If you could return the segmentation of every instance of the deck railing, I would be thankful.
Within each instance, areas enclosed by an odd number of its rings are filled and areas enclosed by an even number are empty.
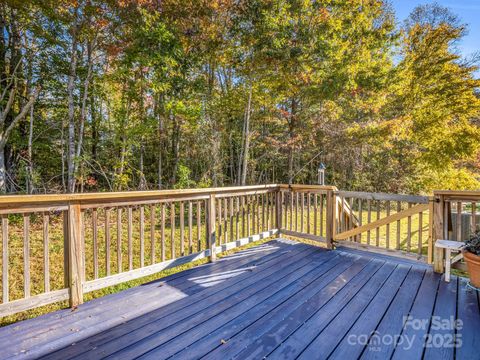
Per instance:
[[[474,229],[479,220],[476,215],[480,192],[436,192],[433,197],[340,191],[335,186],[295,185],[273,185],[118,193],[97,193],[65,195],[0,196],[0,209],[2,242],[0,317],[62,300],[69,300],[71,307],[81,304],[86,293],[156,273],[165,269],[207,257],[214,262],[216,254],[248,243],[279,234],[321,242],[328,248],[346,246],[411,258],[433,263],[433,240],[441,238],[465,239],[464,224],[469,223],[469,232]],[[436,253],[435,269],[442,272],[442,258]]]

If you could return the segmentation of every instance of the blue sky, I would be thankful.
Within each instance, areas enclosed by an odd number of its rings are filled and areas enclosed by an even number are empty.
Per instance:
[[[468,35],[458,44],[459,48],[463,55],[469,56],[468,55],[478,51],[480,52],[480,0],[435,0],[439,5],[450,8],[452,12],[459,16],[460,20],[464,23],[468,24]],[[422,4],[435,2],[426,0],[422,1],[418,0],[390,0],[395,9],[396,14],[398,21],[403,21],[416,6]]]

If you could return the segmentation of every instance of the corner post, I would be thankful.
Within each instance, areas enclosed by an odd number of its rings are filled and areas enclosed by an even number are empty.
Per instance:
[[[215,225],[216,221],[215,206],[215,195],[211,193],[208,202],[208,208],[207,212],[208,216],[208,223],[207,221],[208,229],[207,227],[208,235],[210,252],[210,256],[209,258],[210,262],[214,262],[216,259],[216,232]]]
[[[69,203],[64,220],[64,234],[66,235],[65,242],[65,249],[64,256],[67,260],[67,267],[65,271],[67,283],[70,292],[69,303],[71,308],[83,303],[83,284],[82,282],[84,269],[83,268],[82,241],[81,209],[79,203]]]
[[[439,248],[435,248],[435,241],[444,238],[444,214],[445,200],[443,195],[434,195],[433,210],[433,222],[432,241],[432,245],[434,249],[434,271],[438,273],[444,273],[444,256],[443,249]]]
[[[336,207],[335,194],[333,190],[329,189],[326,196],[326,245],[328,249],[333,249],[333,240],[335,235],[336,215]]]
[[[277,233],[277,237],[281,237],[282,222],[282,218],[283,198],[283,193],[279,188],[276,193],[276,221]]]

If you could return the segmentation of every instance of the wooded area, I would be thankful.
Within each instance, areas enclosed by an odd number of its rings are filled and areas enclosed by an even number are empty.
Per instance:
[[[435,188],[468,189],[479,188],[480,102],[476,74],[478,58],[462,58],[455,46],[468,29],[453,13],[435,4],[417,7],[406,22],[399,22],[387,0],[321,0],[317,1],[253,0],[232,1],[124,0],[120,1],[72,0],[5,0],[0,5],[0,191],[11,193],[77,192],[156,189],[273,183],[314,183],[319,162],[327,164],[326,182],[347,190],[425,193]]]

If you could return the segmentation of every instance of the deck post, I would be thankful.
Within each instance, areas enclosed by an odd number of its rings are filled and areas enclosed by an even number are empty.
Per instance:
[[[438,273],[444,273],[444,256],[443,249],[434,247],[435,240],[444,239],[444,209],[445,203],[443,195],[434,195],[433,212],[433,221],[432,244],[434,248],[434,271]]]
[[[83,274],[82,237],[81,212],[80,203],[69,203],[64,219],[67,220],[64,224],[64,234],[66,235],[65,244],[65,250],[64,255],[67,260],[67,267],[65,270],[68,289],[69,287],[69,303],[71,308],[83,303],[83,286],[82,282]]]
[[[276,219],[277,237],[281,237],[282,221],[282,210],[283,204],[282,199],[283,201],[283,194],[282,192],[279,188],[276,193]]]
[[[333,240],[335,232],[336,212],[336,202],[335,195],[333,190],[327,190],[326,201],[326,245],[328,249],[333,249]]]
[[[216,222],[215,205],[215,195],[211,193],[207,202],[208,206],[207,212],[208,216],[207,227],[209,244],[208,245],[210,250],[210,254],[209,258],[210,262],[214,262],[216,259],[216,231],[215,227]]]

